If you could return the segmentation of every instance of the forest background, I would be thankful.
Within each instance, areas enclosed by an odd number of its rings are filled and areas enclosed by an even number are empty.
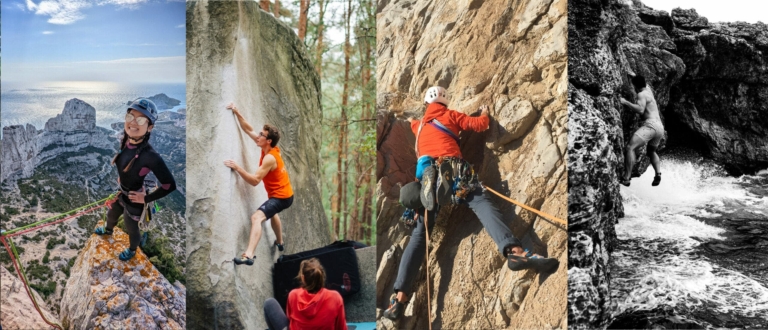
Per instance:
[[[375,80],[372,75],[375,69],[376,15],[376,3],[372,0],[311,0],[273,1],[259,0],[261,7],[285,23],[294,28],[313,61],[321,81],[322,99],[322,118],[319,122],[322,126],[321,148],[320,153],[322,170],[321,181],[322,201],[333,238],[354,240],[375,246],[376,231],[374,193],[375,188],[376,148]]]

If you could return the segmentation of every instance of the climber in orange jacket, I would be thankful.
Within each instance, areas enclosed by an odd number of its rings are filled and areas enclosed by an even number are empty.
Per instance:
[[[251,228],[248,247],[242,255],[233,259],[234,263],[239,264],[254,265],[254,253],[262,234],[261,223],[271,219],[271,225],[276,236],[276,239],[273,244],[280,251],[284,251],[281,223],[278,213],[290,207],[293,202],[293,192],[289,177],[277,145],[281,135],[275,126],[265,124],[262,131],[256,132],[240,113],[233,103],[226,108],[231,110],[237,118],[243,131],[251,137],[261,149],[261,156],[258,169],[255,174],[249,173],[233,160],[224,160],[224,165],[237,172],[245,181],[254,186],[263,182],[268,195],[268,200],[263,203],[251,217]]]
[[[441,87],[432,87],[427,90],[424,101],[427,106],[426,112],[421,120],[409,118],[413,132],[416,136],[415,150],[418,158],[416,178],[421,184],[417,205],[414,209],[418,214],[418,219],[400,263],[394,289],[396,294],[389,308],[383,312],[383,316],[393,320],[399,318],[403,311],[420,266],[425,258],[426,236],[425,227],[423,219],[426,212],[430,232],[435,223],[435,217],[440,207],[452,203],[457,204],[465,201],[476,215],[497,246],[498,250],[508,261],[508,267],[512,270],[519,270],[531,268],[544,272],[554,271],[560,263],[554,258],[544,258],[523,249],[521,241],[515,237],[505,222],[501,213],[482,189],[470,164],[463,159],[459,144],[459,132],[464,130],[483,131],[489,128],[488,106],[482,106],[480,116],[474,117],[449,109],[446,90]]]

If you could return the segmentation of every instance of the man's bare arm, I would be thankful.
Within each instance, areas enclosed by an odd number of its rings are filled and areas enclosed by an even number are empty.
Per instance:
[[[644,114],[647,102],[645,95],[639,94],[638,97],[638,104],[635,104],[628,101],[623,98],[620,98],[620,102],[624,105],[630,108],[631,110],[640,114]]]
[[[237,108],[232,102],[226,108],[231,110],[238,120],[243,131],[248,135],[255,141],[259,138],[258,133],[259,132],[255,132],[253,128],[241,114]]]
[[[271,170],[275,167],[276,163],[274,156],[270,155],[266,155],[263,160],[262,165],[254,174],[249,173],[237,164],[232,160],[228,160],[224,162],[225,166],[229,167],[236,171],[246,182],[254,186],[258,185],[268,173]]]

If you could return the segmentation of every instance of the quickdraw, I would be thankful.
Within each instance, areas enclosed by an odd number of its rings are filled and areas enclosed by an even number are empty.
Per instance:
[[[419,214],[412,209],[408,208],[409,209],[406,209],[402,216],[401,215],[400,221],[405,225],[406,229],[412,229],[415,227],[419,217],[420,217]]]
[[[436,162],[436,165],[439,170],[441,164],[447,161],[451,169],[451,173],[439,173],[438,186],[442,185],[442,180],[448,180],[448,182],[451,186],[451,203],[455,205],[463,203],[466,199],[468,195],[478,188],[482,188],[482,184],[479,180],[477,174],[474,170],[472,165],[463,159],[456,157],[439,157]]]

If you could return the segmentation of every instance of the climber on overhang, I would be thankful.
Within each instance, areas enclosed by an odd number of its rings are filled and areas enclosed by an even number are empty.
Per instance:
[[[388,318],[394,320],[400,317],[412,291],[412,287],[419,268],[424,259],[426,243],[424,217],[426,212],[430,232],[435,223],[435,216],[441,207],[452,203],[459,204],[465,201],[476,215],[497,246],[498,250],[508,261],[508,267],[512,270],[520,270],[532,268],[542,272],[554,271],[560,263],[554,258],[546,258],[523,249],[521,241],[516,238],[504,221],[501,213],[484,192],[471,165],[462,158],[458,134],[461,130],[484,131],[489,127],[488,107],[482,105],[480,117],[473,117],[447,108],[448,101],[445,88],[436,86],[428,89],[423,102],[428,106],[422,120],[409,119],[413,131],[416,136],[415,150],[418,158],[416,173],[416,178],[420,183],[410,183],[401,189],[401,201],[406,200],[414,201],[405,206],[416,211],[415,228],[403,254],[394,288],[396,295],[383,315]]]
[[[624,178],[620,183],[625,186],[630,186],[631,175],[632,169],[636,161],[635,150],[647,144],[647,149],[646,153],[655,171],[655,176],[651,186],[658,186],[661,180],[660,163],[660,159],[656,152],[659,144],[664,134],[664,128],[660,118],[657,104],[651,89],[647,85],[644,77],[640,75],[635,75],[631,81],[637,93],[637,104],[632,103],[620,97],[621,104],[642,115],[645,123],[635,132],[625,150],[625,167]]]
[[[141,98],[131,103],[128,108],[125,117],[124,130],[119,150],[112,160],[112,164],[117,166],[120,191],[117,201],[112,203],[108,212],[105,226],[96,228],[95,233],[99,235],[111,235],[121,213],[126,230],[129,236],[130,246],[119,254],[119,260],[128,261],[134,257],[141,240],[139,223],[147,212],[148,204],[169,194],[176,189],[176,184],[172,174],[161,157],[152,147],[149,143],[151,132],[157,119],[157,106],[150,100]],[[144,180],[149,171],[153,173],[160,182],[160,187],[148,194],[144,185]]]
[[[271,125],[264,125],[262,131],[256,132],[241,114],[235,105],[231,103],[227,107],[237,118],[243,131],[251,137],[261,149],[261,156],[258,169],[253,175],[246,171],[233,160],[224,160],[224,165],[235,171],[248,183],[255,186],[263,181],[269,199],[263,203],[251,217],[251,227],[248,247],[242,255],[233,259],[236,265],[244,264],[249,265],[254,265],[254,253],[262,234],[261,224],[271,218],[271,225],[276,236],[276,240],[272,244],[280,251],[284,251],[284,244],[282,236],[281,222],[278,213],[290,207],[293,202],[293,192],[288,173],[285,167],[277,144],[280,138],[279,130]]]

